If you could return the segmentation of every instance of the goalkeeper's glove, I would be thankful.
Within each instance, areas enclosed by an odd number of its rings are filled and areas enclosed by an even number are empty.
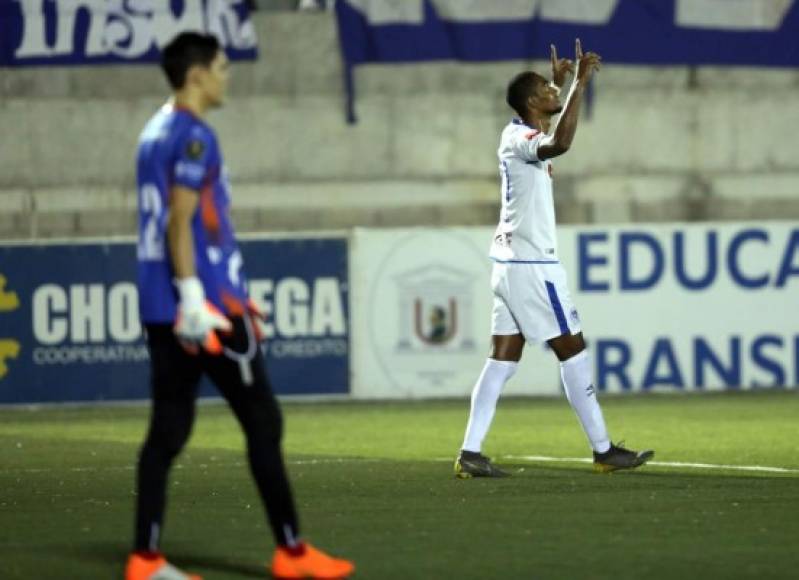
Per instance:
[[[231,332],[232,324],[221,312],[205,299],[204,291],[200,280],[196,277],[189,277],[176,280],[180,296],[177,319],[174,327],[174,331],[179,341],[186,351],[192,354],[198,354],[201,347],[211,354],[221,354],[223,347],[215,331]]]

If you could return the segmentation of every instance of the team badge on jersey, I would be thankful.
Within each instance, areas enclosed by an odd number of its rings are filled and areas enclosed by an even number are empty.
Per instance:
[[[188,142],[186,152],[187,157],[192,160],[197,160],[201,158],[204,152],[205,148],[204,144],[201,140],[193,139]]]

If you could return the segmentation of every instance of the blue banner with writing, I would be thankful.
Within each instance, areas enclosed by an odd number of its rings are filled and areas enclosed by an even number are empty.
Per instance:
[[[792,0],[783,1],[743,0],[728,2],[724,0],[517,0],[498,2],[476,2],[460,0],[339,0],[335,5],[347,87],[352,118],[352,66],[368,63],[403,63],[436,60],[456,60],[478,62],[548,58],[551,43],[559,47],[561,56],[571,56],[575,38],[580,37],[585,48],[600,53],[605,62],[644,65],[725,65],[799,67],[799,2]]]
[[[92,0],[71,1],[51,0],[0,0],[0,66],[71,65],[106,63],[158,62],[161,48],[180,32],[190,30],[211,33],[217,37],[231,59],[255,59],[257,55],[256,35],[246,0],[166,0],[162,2],[147,2]]]
[[[138,296],[135,283],[135,246],[131,243],[56,245],[12,245],[0,247],[0,403],[25,403],[140,399],[149,395],[149,358],[138,316]],[[249,240],[241,243],[252,298],[269,317],[265,350],[268,373],[278,395],[312,395],[345,394],[349,392],[349,304],[347,242],[346,238],[315,238],[290,240]],[[203,387],[202,395],[216,394],[212,387]]]

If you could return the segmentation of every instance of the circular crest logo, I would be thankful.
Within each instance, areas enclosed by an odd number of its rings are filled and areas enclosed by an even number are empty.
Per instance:
[[[457,232],[422,231],[399,238],[386,253],[373,284],[370,297],[370,334],[372,345],[383,371],[397,389],[411,395],[451,395],[468,393],[483,362],[479,354],[486,342],[483,335],[490,309],[488,283],[490,268],[485,249],[468,236]]]

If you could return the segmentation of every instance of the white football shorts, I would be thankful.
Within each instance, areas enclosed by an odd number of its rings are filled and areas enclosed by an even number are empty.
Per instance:
[[[577,311],[573,304],[567,284],[566,272],[559,262],[548,263],[494,262],[491,282],[494,295],[492,318],[492,335],[509,335],[521,333],[527,342],[538,343],[566,334],[576,334],[582,331]]]

